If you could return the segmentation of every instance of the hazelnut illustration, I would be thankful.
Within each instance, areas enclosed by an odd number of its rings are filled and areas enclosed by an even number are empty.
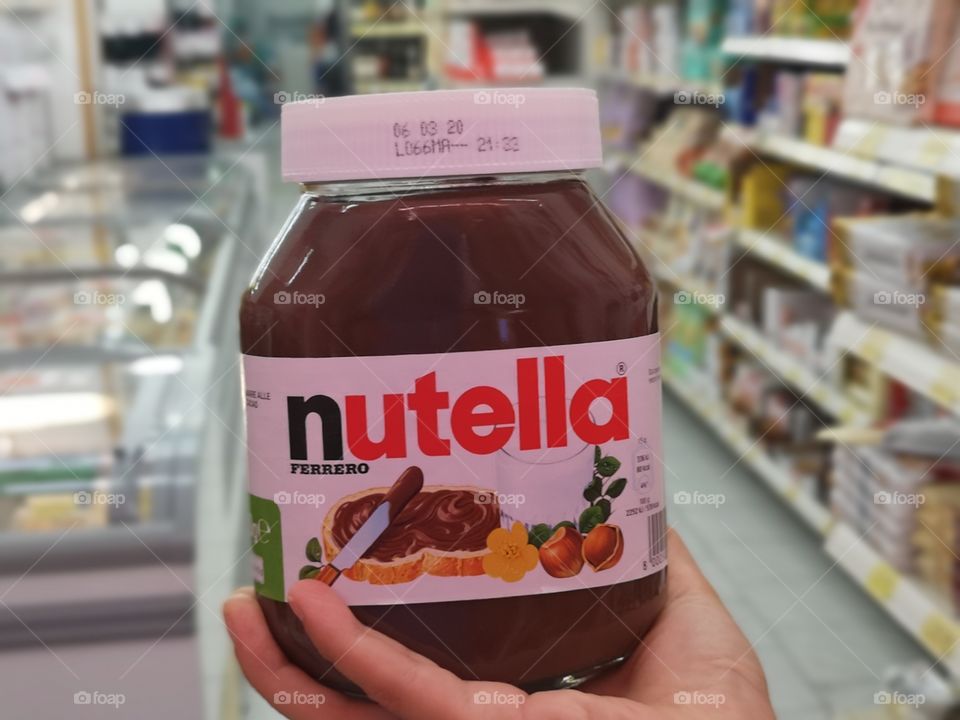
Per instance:
[[[588,533],[583,541],[582,548],[583,557],[592,567],[596,571],[604,570],[614,566],[620,561],[623,553],[623,538],[621,529],[617,525],[599,524]]]
[[[562,526],[540,547],[539,554],[541,564],[546,572],[553,577],[560,578],[566,578],[575,576],[581,571],[584,561],[582,553],[582,536],[575,528],[568,526]]]

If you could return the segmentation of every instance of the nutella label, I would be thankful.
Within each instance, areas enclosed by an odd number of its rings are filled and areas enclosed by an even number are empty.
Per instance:
[[[449,601],[570,591],[635,580],[661,570],[666,564],[660,427],[661,409],[659,335],[610,342],[444,354],[300,359],[244,356],[255,589],[266,597],[285,601],[287,590],[302,577],[332,583],[350,605],[368,605]]]

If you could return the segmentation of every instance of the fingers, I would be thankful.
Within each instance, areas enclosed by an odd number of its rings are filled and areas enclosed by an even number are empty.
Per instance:
[[[335,664],[338,670],[364,690],[373,700],[402,717],[423,720],[484,717],[488,708],[473,703],[473,692],[480,689],[478,684],[464,682],[455,675],[380,633],[361,624],[334,590],[322,583],[306,579],[295,585],[289,593],[289,602],[320,654]],[[512,693],[522,693],[518,689],[499,685]],[[493,684],[483,683],[484,688],[490,690]]]
[[[289,662],[271,635],[260,608],[250,587],[237,592],[226,601],[223,610],[228,631],[234,643],[235,653],[244,674],[252,686],[269,702],[290,720],[320,720],[324,718],[356,718],[360,720],[372,720],[384,718],[386,714],[370,704],[349,699],[321,685]]]
[[[667,535],[668,584],[666,601],[668,605],[680,597],[695,595],[705,595],[713,598],[717,597],[713,587],[703,574],[684,542],[675,530],[669,529]]]

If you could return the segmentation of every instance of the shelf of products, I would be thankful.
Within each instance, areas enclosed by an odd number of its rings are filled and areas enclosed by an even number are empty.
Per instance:
[[[585,8],[575,0],[446,0],[444,10],[451,15],[494,16],[503,17],[515,15],[556,15],[574,20],[579,20],[589,12],[589,8]]]
[[[933,174],[905,167],[894,166],[856,155],[851,152],[813,144],[800,139],[761,133],[757,133],[750,144],[755,152],[766,154],[776,159],[806,167],[841,178],[871,186],[902,196],[933,204],[937,198],[937,179]]]
[[[355,84],[356,92],[362,94],[396,92],[404,92],[417,91],[426,89],[426,82],[421,80],[407,80],[382,78],[384,79],[356,79]]]
[[[674,170],[632,158],[625,156],[620,160],[629,167],[630,172],[658,185],[663,188],[679,195],[692,202],[713,210],[723,210],[727,204],[727,199],[725,193],[696,180],[681,175]]]
[[[743,322],[731,316],[727,315],[721,318],[720,329],[727,337],[751,353],[779,378],[804,395],[810,397],[814,402],[847,425],[864,425],[870,420],[869,413],[845,396],[842,390],[830,386],[823,376],[776,347],[761,334]]]
[[[608,158],[610,208],[636,233],[661,290],[665,385],[823,538],[827,552],[956,679],[960,676],[960,532],[960,456],[952,447],[960,437],[960,260],[957,182],[960,178],[960,112],[956,84],[960,54],[953,51],[960,10],[945,2],[922,7],[849,1],[817,4],[693,3],[679,11],[636,5],[617,13],[616,23],[629,30],[604,48],[600,106]],[[722,100],[669,98],[678,91],[706,94],[723,78]],[[673,52],[678,43],[697,42],[698,68]],[[691,298],[712,293],[719,301],[715,307]],[[902,83],[904,77],[923,77],[924,83]],[[890,56],[891,46],[915,49]],[[677,77],[703,78],[684,85]],[[655,62],[661,46],[667,61]]]
[[[755,230],[741,229],[736,235],[738,244],[747,251],[782,269],[786,272],[801,279],[810,285],[826,292],[831,289],[831,273],[828,265],[807,258],[793,250],[787,240],[772,233],[766,233]]]
[[[827,534],[825,550],[851,577],[913,637],[955,676],[960,676],[960,627],[949,607],[915,579],[896,570],[860,536],[841,522]]]
[[[722,97],[724,92],[723,84],[687,80],[682,78],[662,75],[650,75],[634,74],[610,70],[600,74],[600,79],[607,82],[625,84],[660,95],[668,95],[676,93],[697,93]]]
[[[730,56],[757,61],[828,67],[842,67],[847,65],[851,58],[850,46],[844,42],[832,39],[823,39],[768,35],[764,36],[725,37],[721,47],[724,53]]]
[[[738,457],[759,476],[768,487],[787,501],[805,522],[819,534],[826,534],[834,521],[829,511],[796,482],[763,449],[740,428],[741,423],[719,402],[708,400],[713,394],[696,380],[693,370],[680,376],[671,371],[665,371],[663,375],[666,386],[673,393],[722,439]]]
[[[355,23],[351,25],[351,34],[354,39],[406,38],[414,38],[423,36],[428,32],[426,24],[422,21],[413,18],[398,22],[386,20],[369,23]]]
[[[916,340],[866,322],[850,312],[845,312],[838,317],[830,336],[829,342],[838,348],[856,355],[895,379],[953,413],[960,414],[960,361],[953,355],[938,352]]]
[[[916,127],[901,127],[875,121],[845,118],[840,124],[834,137],[833,146],[838,151],[918,171],[930,175],[955,179],[960,178],[960,130],[927,125]]]

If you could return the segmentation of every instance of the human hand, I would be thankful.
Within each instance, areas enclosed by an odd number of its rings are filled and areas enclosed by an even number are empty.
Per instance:
[[[671,530],[668,539],[669,570],[666,606],[634,655],[620,667],[576,689],[529,693],[503,683],[463,680],[380,633],[361,624],[332,588],[313,580],[300,581],[289,593],[289,603],[322,657],[335,659],[336,669],[364,690],[373,702],[353,699],[321,685],[288,661],[272,637],[251,589],[240,590],[225,603],[224,614],[241,668],[253,687],[290,720],[323,720],[327,718],[370,720],[399,717],[405,720],[478,720],[515,716],[526,720],[551,719],[648,720],[701,718],[774,720],[763,671],[746,637],[742,634],[678,536]],[[483,692],[511,697],[517,702],[511,705],[475,704],[473,694]],[[278,704],[273,700],[285,693],[292,698],[322,698],[322,702]]]

